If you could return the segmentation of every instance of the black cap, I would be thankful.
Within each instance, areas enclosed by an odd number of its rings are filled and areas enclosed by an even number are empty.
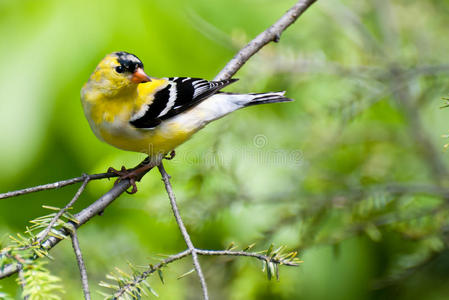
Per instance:
[[[118,52],[114,52],[114,53],[117,57],[118,61],[125,71],[132,73],[134,73],[137,68],[142,68],[143,70],[143,64],[140,59],[136,56],[132,54],[122,51]]]

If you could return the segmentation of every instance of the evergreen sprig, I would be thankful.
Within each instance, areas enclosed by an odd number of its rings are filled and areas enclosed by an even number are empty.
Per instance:
[[[17,278],[18,282],[23,288],[22,295],[24,299],[35,300],[58,300],[62,299],[60,294],[64,293],[63,286],[60,284],[61,280],[59,277],[52,275],[48,269],[45,266],[47,262],[42,260],[37,260],[30,264],[24,265],[21,272],[23,276]]]

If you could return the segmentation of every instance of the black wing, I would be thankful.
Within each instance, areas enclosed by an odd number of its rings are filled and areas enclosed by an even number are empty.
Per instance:
[[[135,128],[144,128],[148,129],[153,128],[160,124],[162,120],[164,120],[183,112],[189,108],[199,103],[217,92],[224,87],[238,80],[239,79],[232,79],[220,81],[208,81],[200,78],[180,77],[176,77],[172,78],[168,78],[169,84],[164,88],[158,91],[154,96],[153,102],[147,106],[144,114],[132,119],[130,122]]]

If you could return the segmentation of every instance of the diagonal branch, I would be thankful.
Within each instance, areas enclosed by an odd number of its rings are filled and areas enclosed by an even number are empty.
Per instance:
[[[219,80],[228,79],[236,73],[251,57],[267,44],[272,41],[277,42],[285,29],[296,21],[316,0],[300,0],[291,8],[275,23],[263,32],[237,53],[234,57],[214,79]],[[131,185],[128,179],[126,179],[113,186],[112,188],[96,201],[74,216],[80,222],[76,224],[72,222],[76,229],[78,228],[97,215],[102,213],[112,202],[128,189]],[[53,183],[11,192],[0,194],[0,199],[12,197],[40,191],[58,188],[76,183],[85,181],[85,176],[78,177]],[[10,276],[16,273],[20,270],[20,265],[16,263],[12,263],[4,266],[0,269],[0,279]],[[62,239],[51,235],[49,238],[42,243],[41,247],[47,251],[56,246]],[[106,178],[116,177],[116,174],[108,173],[88,175],[89,180],[94,180]],[[69,232],[63,228],[57,232],[59,236],[69,237]],[[149,170],[140,175],[140,180]]]
[[[101,214],[108,206],[131,186],[131,185],[128,179],[126,179],[113,186],[110,190],[96,201],[86,208],[74,216],[78,221],[78,223],[68,222],[73,224],[77,228],[83,225],[91,219],[97,215]],[[9,264],[4,266],[0,271],[0,279],[10,276],[16,273],[20,270],[20,265],[16,263],[17,264]],[[62,239],[64,239],[55,236],[51,236],[41,244],[41,248],[48,251],[58,244]],[[68,230],[64,228],[56,231],[58,236],[66,237],[70,236]],[[146,174],[142,174],[141,177],[142,177]]]
[[[282,33],[302,15],[316,0],[300,0],[292,7],[277,21],[267,29],[261,33],[237,53],[226,65],[214,79],[215,80],[223,80],[231,78],[252,56],[269,43],[273,41],[278,42]]]
[[[89,176],[85,175],[85,180],[72,199],[65,207],[59,210],[50,222],[46,229],[40,233],[39,232],[39,237],[36,242],[36,243],[40,244],[44,241],[55,224],[59,219],[69,208],[73,206],[76,201],[77,201],[89,182],[90,181]]]
[[[187,231],[182,219],[177,205],[176,200],[170,181],[170,177],[165,170],[162,161],[158,167],[161,174],[167,192],[169,197],[171,206],[177,223],[183,237],[187,246],[191,253],[193,261],[194,267],[200,280],[201,285],[203,293],[203,299],[208,300],[209,299],[206,281],[199,262],[197,253],[195,248]]]
[[[192,251],[188,249],[184,251],[171,256],[170,256],[159,263],[153,266],[151,264],[147,271],[142,272],[139,276],[136,276],[132,282],[124,285],[118,290],[113,294],[114,298],[112,299],[118,299],[123,295],[131,288],[137,286],[152,274],[157,271],[161,269],[165,266],[173,262],[181,259],[190,255]]]
[[[78,239],[76,229],[72,224],[69,229],[71,238],[72,240],[72,244],[75,254],[80,272],[83,291],[85,300],[91,300],[90,292],[89,289],[87,273],[81,250]]]

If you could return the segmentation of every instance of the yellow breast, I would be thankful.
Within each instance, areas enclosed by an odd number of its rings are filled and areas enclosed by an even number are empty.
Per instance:
[[[164,79],[153,79],[152,81],[138,85],[135,93],[129,93],[111,98],[104,97],[101,93],[90,93],[87,97],[83,97],[83,104],[91,126],[96,135],[104,141],[116,147],[124,150],[145,153],[149,155],[164,154],[169,152],[179,145],[186,141],[194,133],[183,130],[177,123],[168,122],[164,122],[154,129],[139,129],[132,126],[129,121],[133,115],[152,103],[154,99],[153,95],[159,90],[165,87],[169,82]]]
[[[100,133],[104,141],[116,147],[124,150],[145,153],[149,155],[166,154],[190,138],[194,132],[188,132],[181,129],[178,124],[165,124],[163,123],[155,129],[149,130],[145,130],[137,129],[128,124],[129,128],[132,132],[131,134],[128,130],[124,130],[121,134],[116,132],[112,133],[113,131],[102,128],[100,129]]]

